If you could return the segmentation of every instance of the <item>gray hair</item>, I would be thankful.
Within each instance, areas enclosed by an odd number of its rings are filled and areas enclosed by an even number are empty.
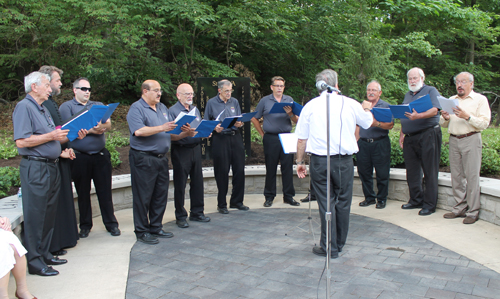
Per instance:
[[[89,79],[88,79],[84,77],[81,77],[77,79],[73,82],[73,88],[79,87],[80,80],[81,81],[86,81],[90,83]]]
[[[223,87],[228,85],[232,85],[232,84],[229,80],[225,79],[218,81],[217,85],[218,87],[218,89],[222,89]]]
[[[467,72],[462,72],[460,73],[454,77],[454,81],[456,84],[456,77],[458,77],[460,75],[468,75],[469,79],[470,82],[474,82],[474,77],[471,73]]]
[[[374,80],[370,81],[367,85],[367,90],[368,88],[368,87],[370,84],[375,83],[378,85],[378,91],[381,91],[381,85],[377,80]]]
[[[335,87],[336,86],[338,81],[337,80],[338,75],[337,74],[334,70],[328,69],[326,69],[321,72],[317,74],[315,78],[317,83],[318,82],[321,81],[325,81],[327,85]],[[318,87],[318,91],[321,92],[325,90],[326,90],[326,88],[322,89],[324,88],[320,89]]]
[[[407,72],[407,79],[409,75],[409,71],[410,73],[411,71],[416,69],[417,71],[418,69],[418,72],[421,78],[423,78],[425,81],[425,76],[424,72],[421,68],[415,67],[411,69]]]
[[[41,72],[35,71],[26,76],[25,76],[24,80],[25,92],[29,94],[32,90],[31,86],[32,84],[36,84],[37,86],[41,85],[42,81],[42,78],[46,78],[49,82],[51,80],[50,76],[46,74]]]

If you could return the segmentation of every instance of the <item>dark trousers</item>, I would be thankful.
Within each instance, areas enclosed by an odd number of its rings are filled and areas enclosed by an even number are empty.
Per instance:
[[[185,220],[188,215],[186,209],[184,208],[185,198],[185,192],[188,176],[190,177],[190,216],[199,216],[203,215],[204,207],[204,186],[202,170],[201,147],[199,144],[194,147],[188,147],[180,145],[172,144],[171,151],[171,156],[173,168],[174,192],[175,215],[177,220]]]
[[[60,192],[58,202],[53,235],[50,247],[50,252],[54,252],[65,248],[74,247],[79,239],[77,222],[75,210],[73,192],[71,180],[71,159],[60,158],[58,163],[61,180]]]
[[[212,154],[214,166],[214,173],[216,182],[218,189],[218,194],[217,199],[219,208],[227,208],[227,202],[226,197],[228,192],[229,174],[230,166],[232,169],[233,174],[232,181],[232,191],[230,201],[230,206],[239,206],[243,204],[245,183],[244,162],[245,164],[245,152],[242,137],[238,130],[235,135],[213,134],[212,143]]]
[[[49,251],[55,222],[55,218],[60,189],[60,175],[57,163],[51,163],[22,159],[20,165],[20,175],[22,190],[23,209],[24,221],[23,237],[24,245],[28,252],[26,255],[27,259],[28,268],[30,272],[36,272],[47,266],[45,261],[53,258],[53,256]]]
[[[346,242],[349,225],[349,217],[352,198],[353,177],[354,173],[352,155],[340,156],[336,155],[330,157],[330,196],[331,226],[330,230],[331,234],[331,244],[330,248],[332,256],[336,256],[342,249]],[[327,157],[323,156],[311,155],[310,166],[311,184],[312,190],[311,194],[314,194],[317,199],[321,221],[321,235],[320,244],[322,248],[326,250],[326,225],[325,214],[327,210]]]
[[[166,208],[168,196],[169,178],[169,168],[167,156],[160,158],[141,153],[130,148],[129,155],[129,159],[131,174],[131,181],[133,197],[133,213],[135,232],[138,237],[146,232],[157,233],[162,230],[162,221]]]
[[[376,200],[379,202],[385,202],[387,198],[388,193],[390,169],[391,146],[389,137],[388,136],[370,143],[361,139],[358,142],[359,151],[356,155],[358,173],[361,181],[364,195],[366,201],[371,202]],[[373,170],[375,167],[378,193],[376,195],[373,188]]]
[[[413,205],[423,205],[423,208],[432,210],[436,208],[438,192],[438,177],[442,138],[441,127],[432,128],[413,136],[406,136],[404,139],[403,152],[406,168],[409,191],[410,196],[409,203]],[[422,175],[423,174],[424,182],[422,185]]]
[[[80,219],[80,228],[89,230],[93,227],[92,219],[91,198],[90,194],[91,190],[91,180],[93,180],[100,209],[103,222],[108,231],[118,226],[117,220],[114,214],[114,210],[112,198],[112,170],[109,151],[105,148],[99,153],[91,155],[83,153],[76,153],[76,157],[71,164],[72,176],[78,195],[78,200]]]
[[[276,175],[278,163],[280,163],[281,167],[283,191],[283,198],[287,201],[291,201],[295,195],[295,191],[293,183],[293,154],[285,154],[282,147],[278,134],[268,134],[266,133],[263,138],[263,142],[265,157],[266,171],[266,175],[264,193],[265,198],[272,200],[276,197]]]

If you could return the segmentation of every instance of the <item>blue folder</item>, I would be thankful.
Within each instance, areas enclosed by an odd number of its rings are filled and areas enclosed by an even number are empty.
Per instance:
[[[119,104],[120,103],[112,103],[107,105],[108,109],[101,120],[101,123],[105,123],[110,117],[113,113]]]
[[[89,109],[84,109],[87,111],[80,112],[64,124],[61,128],[62,130],[69,129],[68,133],[67,138],[71,141],[75,140],[78,136],[78,132],[82,129],[89,130],[98,124],[108,110],[108,107],[103,105],[94,105]]]
[[[374,117],[377,121],[382,122],[391,123],[393,118],[392,119],[392,114],[390,108],[380,108],[374,107],[371,111]]]
[[[171,131],[170,131],[166,133],[178,135],[182,132],[181,127],[186,124],[189,123],[191,123],[195,118],[196,120],[196,116],[186,114],[180,119],[176,122],[175,122],[177,125],[177,127]]]
[[[235,116],[227,117],[222,121],[221,125],[224,129],[233,127],[236,121],[237,122],[238,121],[247,122],[251,120],[251,118],[253,118],[256,113],[257,112],[249,112],[251,113],[246,113],[240,116]]]
[[[219,121],[215,121],[203,120],[201,122],[196,129],[197,133],[198,132],[195,136],[196,137],[204,138],[208,137],[219,123]]]
[[[389,107],[391,111],[395,118],[403,118],[407,119],[407,117],[403,114],[406,112],[412,113],[414,108],[418,113],[421,113],[433,108],[432,102],[429,95],[428,94],[408,104],[394,105],[389,105]]]
[[[295,102],[291,103],[287,103],[281,102],[283,103],[275,103],[271,109],[269,113],[286,113],[284,109],[282,109],[286,106],[288,106],[292,107],[292,111],[295,115],[299,116],[303,108],[303,106]]]

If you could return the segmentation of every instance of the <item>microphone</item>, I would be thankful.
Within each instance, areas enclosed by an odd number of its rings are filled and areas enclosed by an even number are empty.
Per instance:
[[[316,82],[316,88],[320,90],[328,90],[328,92],[338,92],[336,93],[341,94],[341,92],[336,88],[328,85],[324,80],[319,80],[321,81]]]

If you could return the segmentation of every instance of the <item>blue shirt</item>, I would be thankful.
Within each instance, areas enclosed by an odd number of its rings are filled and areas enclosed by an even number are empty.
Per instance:
[[[161,102],[155,105],[156,111],[147,104],[142,98],[132,104],[127,115],[127,121],[129,126],[130,136],[130,147],[136,150],[151,152],[155,154],[165,154],[169,150],[171,141],[170,134],[166,132],[162,132],[149,136],[139,137],[134,134],[136,131],[144,127],[153,127],[162,125],[173,120],[166,106]]]
[[[91,154],[99,153],[105,146],[105,133],[101,134],[87,134],[86,138],[80,139],[75,139],[69,143],[69,147],[70,147],[80,152]],[[85,104],[79,103],[74,97],[72,100],[65,102],[61,105],[59,109],[62,119],[66,121],[79,112],[83,109],[87,108],[90,109],[94,105],[104,105],[101,102],[89,101]]]
[[[273,93],[262,98],[259,102],[256,108],[256,115],[254,116],[257,120],[264,116],[263,129],[265,133],[277,134],[282,133],[290,133],[292,129],[292,125],[291,120],[288,114],[283,111],[283,113],[275,113],[269,114],[270,111],[276,102],[277,103],[279,102],[274,98]],[[280,103],[294,103],[293,98],[287,95],[283,95]]]
[[[33,135],[41,135],[55,131],[55,125],[48,110],[38,104],[33,97],[28,94],[25,99],[19,102],[16,106],[13,113],[14,136],[14,140],[23,139],[28,138]],[[61,153],[61,146],[59,141],[53,140],[34,147],[30,147],[18,148],[19,155],[28,156],[33,156],[42,157],[50,159],[55,159],[59,157]]]

